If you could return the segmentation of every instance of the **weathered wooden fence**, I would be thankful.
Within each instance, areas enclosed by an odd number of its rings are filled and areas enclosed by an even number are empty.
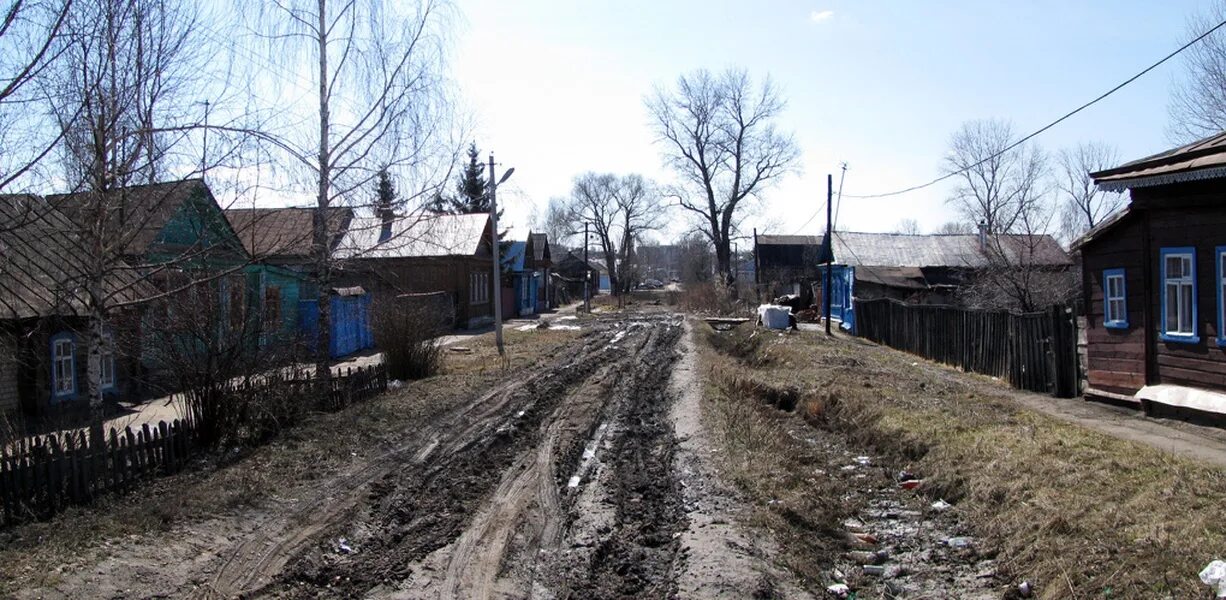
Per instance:
[[[947,306],[910,304],[890,299],[855,300],[856,330],[861,337],[967,371],[998,377],[1020,389],[1051,394],[1060,397],[1071,397],[1077,395],[1079,372],[1077,360],[1075,319],[1071,308],[1056,305],[1043,312],[1019,314],[1002,311],[980,311]]]
[[[73,430],[23,438],[0,446],[0,505],[5,526],[34,519],[48,518],[70,505],[87,503],[106,493],[133,489],[142,480],[178,472],[187,466],[191,457],[201,449],[196,442],[196,425],[192,419],[186,418],[118,430],[112,428],[104,434],[87,430]],[[385,367],[380,365],[349,370],[331,379],[331,393],[318,400],[320,410],[333,411],[366,399],[386,390],[388,381]],[[311,382],[290,382],[304,384],[304,390]]]

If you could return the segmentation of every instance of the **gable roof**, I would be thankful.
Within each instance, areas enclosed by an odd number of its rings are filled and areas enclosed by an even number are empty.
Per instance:
[[[152,184],[131,186],[109,192],[107,202],[112,206],[110,216],[117,221],[115,228],[128,238],[122,251],[125,256],[140,256],[146,254],[169,222],[173,219],[183,205],[194,197],[205,199],[220,210],[210,190],[202,179],[197,178]],[[95,192],[76,192],[67,194],[50,195],[46,198],[54,207],[66,215],[75,223],[81,223],[84,217],[81,213],[86,209]],[[234,233],[228,221],[221,219],[223,227],[229,229],[228,234]]]
[[[528,242],[524,241],[512,241],[504,243],[502,254],[502,264],[505,269],[514,272],[519,272],[524,271]]]
[[[313,215],[316,209],[312,207],[272,208],[226,209],[224,213],[249,254],[256,257],[309,258],[312,252],[314,225]],[[330,247],[334,249],[341,241],[353,218],[353,209],[346,207],[332,207],[327,210],[326,222],[330,240]]]
[[[351,220],[350,225],[336,251],[337,256],[344,258],[390,258],[464,256],[480,255],[489,248],[490,226],[489,216],[485,213],[456,215],[427,213],[393,217],[390,234],[386,240],[380,241],[383,223],[379,217],[356,217]]]
[[[30,195],[0,196],[0,319],[21,319],[57,315],[66,316],[86,314],[86,266],[89,255],[68,218],[44,199]],[[116,262],[104,281],[104,289],[111,303],[117,304],[137,301],[154,293],[150,285],[141,279],[137,272],[123,262]]]
[[[1108,191],[1122,191],[1126,189],[1208,179],[1226,178],[1226,132],[1222,132],[1186,145],[1171,149],[1115,167],[1089,174],[1099,187]]]
[[[531,233],[530,231],[529,236],[533,252],[533,259],[536,265],[551,260],[550,247],[546,233]]]
[[[1102,238],[1104,234],[1123,222],[1133,213],[1130,206],[1113,213],[1096,225],[1088,230],[1070,244],[1070,250],[1075,251],[1092,242]]]
[[[925,235],[886,233],[833,232],[833,252],[837,263],[855,266],[891,267],[981,267],[987,265],[987,258],[980,249],[978,234],[933,234]],[[1010,260],[1024,260],[1034,265],[1060,266],[1073,264],[1068,255],[1050,235],[1031,237],[1019,234],[997,234],[993,238]]]

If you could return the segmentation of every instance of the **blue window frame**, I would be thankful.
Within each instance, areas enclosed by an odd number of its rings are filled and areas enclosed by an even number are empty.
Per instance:
[[[1226,347],[1226,292],[1226,257],[1226,246],[1217,246],[1215,250],[1215,270],[1217,305],[1217,344],[1221,347]]]
[[[51,370],[51,400],[62,400],[76,396],[75,338],[71,332],[62,332],[51,337],[50,344]]]
[[[1104,309],[1103,323],[1105,327],[1116,329],[1127,329],[1129,325],[1127,311],[1125,270],[1121,268],[1104,270],[1103,275]]]
[[[1162,311],[1160,326],[1160,337],[1163,341],[1182,343],[1199,343],[1198,327],[1195,248],[1191,247],[1177,247],[1160,249],[1162,291],[1161,301]]]

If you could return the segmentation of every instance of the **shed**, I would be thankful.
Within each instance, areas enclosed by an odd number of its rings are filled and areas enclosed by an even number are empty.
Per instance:
[[[822,236],[759,234],[755,230],[754,239],[754,273],[756,282],[767,296],[776,296],[786,293],[801,295],[805,307],[812,303],[811,284],[817,279],[818,273],[817,266],[821,259]]]
[[[1050,235],[998,234],[918,234],[833,232],[831,248],[833,254],[831,302],[832,319],[840,321],[846,329],[854,329],[854,299],[890,298],[919,304],[949,304],[955,301],[957,291],[981,270],[991,266],[985,247],[988,243],[1010,263],[1036,266],[1045,269],[1064,271],[1072,267],[1072,259]],[[814,286],[819,305],[826,265],[817,265],[818,278]]]
[[[1088,396],[1131,403],[1221,414],[1226,410],[1226,193],[1226,132],[1090,175],[1102,190],[1130,192],[1131,200],[1125,209],[1091,229],[1073,244],[1083,258],[1082,281],[1086,320]]]

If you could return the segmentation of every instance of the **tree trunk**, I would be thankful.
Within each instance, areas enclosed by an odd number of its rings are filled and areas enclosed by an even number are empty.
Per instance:
[[[326,0],[318,0],[318,28],[320,124],[319,175],[317,207],[313,220],[313,250],[315,254],[317,276],[318,326],[318,335],[316,351],[316,377],[324,382],[331,378],[330,361],[331,319],[330,309],[331,289],[331,269],[327,235],[327,214],[330,202],[330,151],[329,144],[330,124],[328,82]]]

